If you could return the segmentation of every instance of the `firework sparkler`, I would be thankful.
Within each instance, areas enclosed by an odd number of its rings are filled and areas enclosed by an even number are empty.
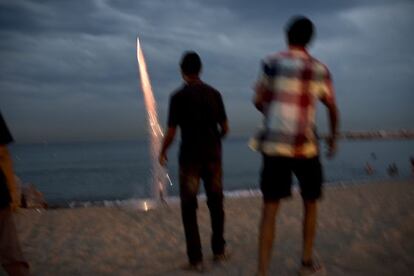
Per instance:
[[[147,111],[148,127],[149,127],[150,153],[152,160],[152,182],[154,195],[164,202],[165,188],[167,180],[172,185],[170,178],[165,168],[158,163],[158,156],[161,147],[162,139],[164,135],[158,119],[157,106],[152,89],[143,52],[140,43],[138,36],[137,39],[137,55],[142,91],[144,96],[145,106]]]

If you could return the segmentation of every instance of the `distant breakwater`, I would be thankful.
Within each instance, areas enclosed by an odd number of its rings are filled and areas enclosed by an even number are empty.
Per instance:
[[[372,131],[345,131],[338,134],[338,139],[353,140],[363,140],[386,139],[392,140],[407,139],[414,139],[414,130],[410,130],[402,129],[403,130],[389,131],[384,130]],[[326,139],[330,136],[327,134],[319,135],[320,139]]]

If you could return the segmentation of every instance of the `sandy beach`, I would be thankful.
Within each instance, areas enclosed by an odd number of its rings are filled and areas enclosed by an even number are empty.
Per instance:
[[[185,244],[180,215],[179,205],[177,203],[144,212],[130,208],[110,207],[98,207],[46,210],[21,210],[15,217],[24,253],[30,264],[33,275],[191,275],[192,273],[181,270],[181,266],[186,263]],[[328,275],[413,275],[414,265],[414,180],[395,182],[390,181],[366,183],[349,185],[345,188],[341,185],[325,189],[325,195],[321,203],[315,251],[325,265]],[[210,223],[206,203],[200,199],[199,210],[199,222],[207,271],[205,275],[254,275],[257,255],[257,234],[260,215],[261,198],[257,196],[236,198],[226,198],[225,205],[226,217],[226,236],[231,258],[227,263],[217,265],[212,262],[212,254],[209,246],[210,232]],[[284,201],[277,222],[277,237],[269,275],[296,275],[300,258],[302,206],[299,196],[296,192],[292,198]]]

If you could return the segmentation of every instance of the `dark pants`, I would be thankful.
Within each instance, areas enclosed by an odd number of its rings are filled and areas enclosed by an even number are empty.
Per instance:
[[[180,188],[181,210],[185,234],[187,249],[187,253],[190,263],[194,264],[202,260],[202,252],[196,212],[198,206],[197,199],[197,195],[199,188],[201,178],[203,181],[207,197],[207,204],[210,212],[212,232],[211,242],[212,250],[215,255],[224,253],[225,241],[223,236],[224,228],[223,194],[222,183],[222,171],[221,162],[207,162],[203,164],[180,164]]]

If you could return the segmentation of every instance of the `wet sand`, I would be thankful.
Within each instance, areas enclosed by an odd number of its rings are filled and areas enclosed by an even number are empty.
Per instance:
[[[179,268],[186,263],[184,235],[181,222],[179,205],[175,203],[167,207],[162,207],[145,212],[129,208],[113,207],[99,207],[47,210],[22,210],[15,217],[24,253],[30,264],[34,275],[193,275]],[[390,181],[365,183],[358,185],[349,185],[345,188],[340,185],[325,189],[325,196],[321,202],[315,251],[324,264],[329,275],[412,275],[414,268],[414,180],[396,182]],[[212,262],[212,254],[209,246],[210,234],[210,221],[205,201],[200,200],[198,216],[205,260],[207,268],[206,275],[254,275],[257,256],[257,237],[260,214],[261,198],[257,196],[237,198],[226,198],[225,204],[226,220],[226,237],[231,256],[229,261],[218,266]],[[277,223],[277,238],[274,249],[269,275],[297,275],[301,245],[302,204],[299,196],[296,192],[292,198],[283,201]]]

